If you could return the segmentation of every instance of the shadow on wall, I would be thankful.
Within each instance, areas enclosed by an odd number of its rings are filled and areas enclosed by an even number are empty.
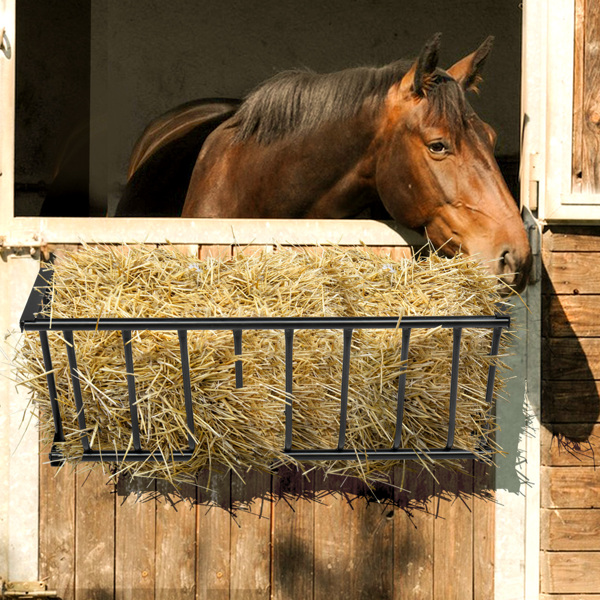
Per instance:
[[[468,505],[472,497],[494,502],[494,467],[477,462],[464,460],[454,461],[455,469],[449,469],[439,464],[431,470],[415,463],[394,468],[390,483],[377,483],[371,487],[356,478],[325,474],[320,468],[304,474],[294,467],[280,467],[274,475],[253,471],[243,474],[244,481],[231,472],[213,473],[209,483],[207,471],[198,474],[197,485],[188,484],[177,487],[165,482],[156,484],[155,480],[130,479],[121,477],[115,487],[116,494],[124,500],[135,495],[138,501],[156,500],[176,506],[181,503],[194,504],[225,510],[234,517],[240,512],[247,512],[262,516],[270,516],[270,509],[265,504],[283,502],[293,508],[298,501],[307,501],[321,504],[330,499],[341,499],[353,508],[359,505],[378,504],[383,511],[398,509],[410,515],[420,512],[437,515],[440,502],[459,500]]]
[[[552,444],[558,444],[559,450],[571,453],[582,458],[593,458],[592,435],[594,424],[600,420],[600,398],[594,372],[595,365],[589,363],[595,359],[594,347],[597,331],[593,331],[594,323],[593,314],[586,315],[590,303],[575,289],[566,294],[561,290],[557,291],[544,265],[544,280],[543,313],[545,317],[542,326],[543,345],[542,350],[542,425],[553,435]],[[575,332],[569,318],[576,318],[578,322],[588,319],[589,324]]]

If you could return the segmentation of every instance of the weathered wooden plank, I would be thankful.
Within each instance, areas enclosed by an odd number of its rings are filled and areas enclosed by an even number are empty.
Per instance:
[[[430,473],[411,464],[412,470],[396,467],[394,474],[394,482],[409,492],[408,498],[409,502],[406,510],[400,507],[394,510],[394,600],[402,600],[408,598],[416,600],[430,600],[433,596],[434,519],[433,508],[434,480]]]
[[[468,473],[463,474],[436,467],[436,494],[438,503],[434,525],[435,546],[434,557],[434,600],[460,600],[473,597],[473,495],[472,465],[465,460]]]
[[[598,464],[598,457],[600,457],[600,423],[581,423],[577,424],[570,424],[556,425],[542,428],[541,437],[541,460],[543,465],[552,466],[569,466],[573,467],[584,466],[594,466]]]
[[[231,477],[230,472],[219,473],[213,472],[209,482],[207,471],[198,476],[197,537],[196,541],[197,549],[197,600],[228,600],[230,583],[231,519],[229,511],[230,507]]]
[[[156,509],[156,538],[155,579],[155,600],[188,600],[196,597],[196,512],[195,508],[196,488],[191,485],[180,485],[177,493],[167,481],[156,481],[158,499]]]
[[[231,519],[229,511],[231,506],[231,472],[226,471],[218,473],[213,472],[209,480],[207,471],[199,476],[197,519],[197,600],[228,600],[231,578],[230,554],[231,550]],[[199,251],[199,258],[204,259],[209,257],[220,258],[229,258],[233,252],[230,245],[201,245]]]
[[[571,381],[542,381],[542,418],[544,423],[562,424],[567,423],[594,423],[600,420],[600,382],[591,380],[577,381],[576,387]]]
[[[539,596],[539,600],[600,600],[600,594],[542,594]]]
[[[315,569],[314,600],[330,600],[334,598],[378,599],[385,600],[393,598],[393,515],[390,510],[374,502],[367,504],[365,486],[352,477],[341,484],[334,479],[324,479],[322,473],[317,473],[315,485],[320,490],[328,490],[333,494],[323,498],[322,502],[315,505]]]
[[[155,483],[138,477],[131,480],[119,482],[115,516],[115,600],[154,600],[155,576],[155,557],[156,553],[155,534],[156,502],[154,498],[155,490]]]
[[[567,594],[588,593],[596,593],[600,588],[600,552],[543,552],[541,560],[542,582],[542,592],[549,593],[563,593]]]
[[[558,381],[574,381],[595,380],[600,379],[600,338],[549,338],[543,344],[543,359],[544,379]]]
[[[297,469],[281,468],[273,480],[273,491],[275,503],[273,507],[272,550],[272,600],[310,600],[313,596],[314,559],[314,503],[312,499],[314,492],[314,472],[304,477]]]
[[[596,2],[586,2],[585,6],[584,33],[584,51],[583,74],[582,131],[582,183],[583,191],[596,193],[600,190],[600,162],[598,158],[600,151],[600,137],[599,133],[600,121],[600,49],[597,42],[600,37],[600,5]]]
[[[260,472],[250,471],[243,474],[244,482],[234,473],[231,485],[231,505],[236,514],[231,527],[231,553],[230,600],[269,600],[271,585],[271,491],[271,475]]]
[[[75,549],[76,560],[75,567],[75,600],[104,600],[108,595],[112,596],[115,582],[115,532],[114,528],[115,508],[115,485],[107,483],[108,477],[99,465],[90,470],[81,470],[77,473],[76,524]]]
[[[548,298],[548,320],[549,326],[545,334],[551,337],[581,337],[600,336],[600,295],[553,295]]]
[[[544,264],[551,289],[555,294],[600,294],[600,269],[596,267],[600,265],[600,252],[544,252]]]
[[[593,467],[542,467],[541,486],[541,506],[547,508],[600,508],[600,470]]]
[[[473,600],[487,600],[494,597],[495,593],[494,563],[495,557],[495,516],[496,506],[493,501],[494,493],[495,476],[493,467],[480,462],[474,462],[473,467],[474,474],[473,487],[473,538],[474,542],[473,575]]]
[[[47,464],[49,448],[40,448],[40,492],[39,571],[40,575],[52,590],[56,590],[62,600],[73,600],[75,596],[74,592],[75,578],[75,475],[68,465],[59,470]]]
[[[600,509],[543,509],[541,517],[541,546],[543,550],[556,551],[600,551]]]
[[[573,90],[573,141],[572,164],[572,172],[573,192],[577,193],[582,191],[582,180],[583,176],[582,153],[583,119],[584,59],[585,54],[584,50],[585,42],[585,4],[584,0],[575,0],[574,37]]]
[[[579,225],[573,226],[553,226],[546,230],[543,235],[543,245],[545,253],[548,252],[600,252],[600,232],[597,227],[591,226],[583,226]]]

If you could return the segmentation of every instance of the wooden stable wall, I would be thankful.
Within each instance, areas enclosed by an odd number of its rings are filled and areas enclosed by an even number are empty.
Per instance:
[[[388,497],[389,503],[367,502],[368,493],[354,482],[324,481],[318,471],[305,481],[289,471],[276,477],[255,473],[248,474],[244,483],[230,474],[213,478],[213,495],[191,487],[182,489],[186,500],[173,503],[173,490],[163,483],[107,485],[102,471],[72,473],[67,467],[58,472],[47,464],[43,449],[40,466],[40,577],[65,600],[149,599],[256,600],[331,600],[339,598],[374,600],[489,600],[494,597],[494,551],[495,505],[490,499],[493,476],[481,465],[467,462],[464,476],[436,470],[437,481],[423,470],[405,474],[404,482],[411,495],[378,489],[379,497]],[[186,247],[202,256],[230,254],[231,246]],[[407,248],[380,248],[397,256],[410,252]],[[394,474],[395,482],[403,481],[400,467]],[[207,501],[216,502],[220,507],[207,508]]]
[[[543,342],[542,463],[541,588],[547,600],[565,599],[590,600],[600,598],[600,433],[600,230],[596,228],[555,227],[545,233],[543,241],[545,265]]]

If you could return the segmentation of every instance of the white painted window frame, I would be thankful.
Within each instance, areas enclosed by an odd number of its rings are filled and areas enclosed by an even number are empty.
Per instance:
[[[545,155],[545,181],[537,176],[540,183],[540,195],[539,216],[544,222],[551,223],[587,222],[593,224],[600,223],[600,193],[574,192],[572,180],[573,133],[574,65],[575,25],[575,0],[547,0],[543,2],[530,0],[526,4],[540,4],[540,28],[545,29],[544,50],[536,67],[545,71],[541,83],[545,93],[545,105],[539,107],[546,118]]]

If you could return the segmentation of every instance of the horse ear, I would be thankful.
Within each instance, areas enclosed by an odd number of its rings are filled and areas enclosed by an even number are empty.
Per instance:
[[[400,91],[407,93],[411,93],[421,97],[424,96],[429,87],[432,75],[437,67],[440,43],[441,41],[441,33],[437,33],[425,44],[418,57],[409,70],[403,77],[400,84]]]
[[[478,91],[477,86],[482,79],[480,73],[493,45],[494,37],[490,35],[476,51],[456,63],[446,71],[466,90]]]

